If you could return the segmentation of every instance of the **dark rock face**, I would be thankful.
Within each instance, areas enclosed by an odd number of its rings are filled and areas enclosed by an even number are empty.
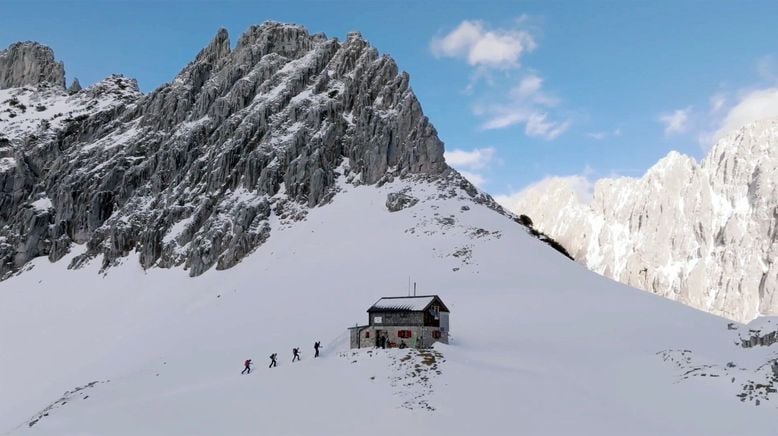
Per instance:
[[[65,73],[63,63],[55,61],[54,54],[50,48],[34,42],[19,42],[11,45],[8,49],[0,51],[0,89],[20,87],[27,85],[36,85],[47,82],[64,90],[65,84]]]
[[[391,193],[387,195],[386,208],[391,212],[396,212],[401,210],[407,208],[411,207],[418,203],[418,199],[412,196],[402,193]]]
[[[74,79],[70,86],[67,90],[68,94],[74,94],[81,91],[82,87],[78,79],[79,78],[74,78]]]
[[[74,260],[74,267],[100,254],[105,268],[135,250],[143,267],[184,265],[195,276],[212,267],[230,268],[270,237],[270,216],[294,220],[305,216],[305,209],[328,202],[336,192],[337,167],[343,166],[362,183],[373,184],[389,178],[422,174],[434,176],[451,171],[444,162],[442,144],[409,86],[409,78],[390,57],[382,56],[356,33],[343,42],[312,34],[298,26],[268,23],[250,28],[231,51],[227,32],[221,29],[210,44],[170,83],[143,97],[120,93],[138,85],[121,77],[110,78],[106,89],[89,88],[78,93],[119,93],[123,103],[68,121],[61,130],[45,135],[32,135],[13,145],[16,166],[0,173],[0,204],[8,205],[0,210],[0,277],[14,271],[36,256],[48,255],[52,261],[62,258],[73,242],[86,245],[87,252]],[[29,207],[34,200],[50,201],[52,208]]]

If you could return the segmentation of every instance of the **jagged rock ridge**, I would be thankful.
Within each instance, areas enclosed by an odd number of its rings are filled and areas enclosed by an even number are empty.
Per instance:
[[[599,180],[594,186],[593,198],[581,200],[568,179],[555,179],[528,190],[513,210],[530,215],[536,226],[563,244],[577,260],[597,272],[629,285],[663,295],[709,312],[740,321],[749,321],[763,314],[778,314],[778,153],[778,120],[766,120],[752,123],[720,139],[701,163],[675,152],[662,159],[640,179],[624,178]]]
[[[50,48],[34,42],[19,42],[11,45],[8,49],[0,51],[0,89],[19,87],[27,85],[36,85],[46,82],[61,88],[65,88],[65,73],[63,63],[55,61],[54,54]]]
[[[8,118],[0,112],[0,126],[16,126],[0,145],[0,277],[17,270],[33,257],[46,255],[54,262],[67,253],[73,243],[86,244],[87,250],[73,265],[101,255],[105,267],[136,250],[144,267],[185,265],[194,276],[212,267],[229,268],[269,237],[271,219],[290,220],[303,218],[306,208],[326,203],[335,193],[335,177],[346,172],[354,183],[381,183],[394,177],[435,177],[452,172],[443,159],[443,145],[409,86],[409,77],[387,56],[382,56],[356,32],[343,41],[310,34],[302,27],[269,22],[249,29],[231,50],[228,34],[223,29],[172,82],[142,96],[133,81],[117,76],[69,96],[63,90],[15,88],[7,106],[19,116]],[[20,113],[17,94],[45,107],[45,101],[55,101],[72,115],[60,115],[56,127],[48,119],[30,122],[31,107]],[[487,195],[483,200],[498,208]],[[456,175],[456,183],[469,184]]]

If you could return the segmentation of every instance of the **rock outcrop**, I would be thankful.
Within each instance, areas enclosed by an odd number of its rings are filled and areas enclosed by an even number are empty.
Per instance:
[[[335,179],[346,171],[355,182],[373,184],[392,177],[431,176],[451,171],[443,159],[443,145],[410,88],[408,74],[399,71],[395,62],[369,45],[358,33],[351,33],[343,43],[320,34],[311,35],[302,27],[269,22],[249,29],[231,50],[227,32],[222,30],[173,81],[146,95],[139,95],[135,82],[116,76],[66,98],[66,102],[94,101],[90,111],[74,116],[60,115],[56,128],[26,123],[6,140],[4,167],[0,173],[0,277],[17,270],[33,257],[47,255],[53,262],[65,255],[73,243],[85,244],[88,250],[74,262],[74,267],[99,255],[105,267],[136,250],[144,267],[184,265],[195,276],[212,267],[230,268],[269,237],[271,215],[283,220],[302,219],[306,208],[327,203],[337,191]],[[6,80],[6,85],[19,86],[36,76],[62,83],[62,74],[49,63],[36,61],[23,73]],[[10,125],[31,114],[29,108],[14,118],[0,118],[0,125]],[[46,107],[45,97],[25,95],[21,89],[18,94]],[[50,50],[37,49],[42,58],[54,60]],[[39,45],[15,45],[4,53],[19,53],[19,48]]]
[[[418,203],[418,199],[410,195],[400,192],[395,193],[391,193],[387,195],[386,208],[391,212],[396,212],[413,206]]]
[[[719,140],[701,164],[674,151],[662,159],[641,178],[604,179],[597,182],[591,199],[581,199],[568,179],[555,179],[528,190],[513,210],[530,216],[536,227],[564,245],[575,259],[597,272],[629,285],[656,293],[731,319],[749,321],[760,315],[778,314],[778,153],[778,120],[754,122]]]
[[[81,91],[82,87],[78,79],[79,78],[74,78],[73,82],[71,84],[68,88],[67,90],[68,94],[74,94]]]
[[[48,83],[57,87],[64,89],[65,85],[65,73],[63,64],[55,60],[53,52],[50,48],[34,42],[19,42],[11,45],[8,49],[0,51],[0,89],[14,88],[29,85],[36,85],[44,83]]]

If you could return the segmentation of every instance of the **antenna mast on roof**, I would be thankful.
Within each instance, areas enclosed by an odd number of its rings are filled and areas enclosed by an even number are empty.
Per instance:
[[[408,296],[410,296],[411,288],[411,278],[409,275],[408,280],[408,285],[407,290]]]
[[[413,295],[415,298],[416,294],[416,282],[414,282],[413,285]]]

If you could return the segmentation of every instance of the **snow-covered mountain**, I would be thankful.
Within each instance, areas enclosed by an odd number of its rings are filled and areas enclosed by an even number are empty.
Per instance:
[[[391,57],[382,56],[355,32],[343,42],[309,33],[302,27],[268,23],[249,29],[231,49],[227,32],[222,30],[172,82],[143,97],[129,81],[114,78],[68,97],[61,82],[47,85],[56,89],[30,97],[26,88],[6,90],[3,101],[7,113],[0,120],[6,143],[3,178],[9,180],[4,209],[17,213],[0,221],[0,274],[13,272],[35,257],[45,255],[55,262],[67,252],[73,243],[86,244],[89,250],[73,262],[77,265],[100,254],[105,267],[138,249],[143,267],[185,265],[194,276],[214,266],[223,269],[234,265],[269,237],[271,212],[293,220],[303,218],[308,207],[326,203],[335,195],[336,169],[346,157],[350,164],[342,168],[363,183],[374,184],[411,174],[438,175],[449,170],[443,159],[443,146],[408,85],[408,74],[400,73]],[[48,66],[54,59],[43,62],[50,50],[33,58]],[[4,54],[3,59],[31,58]],[[40,119],[51,114],[55,124]]]
[[[706,311],[740,321],[749,321],[763,314],[778,315],[778,176],[778,120],[765,120],[752,123],[720,139],[701,163],[673,151],[655,165],[640,179],[631,178],[603,179],[596,182],[592,198],[581,198],[574,179],[566,178],[552,179],[528,189],[512,208],[515,212],[529,215],[535,226],[563,244],[577,260],[594,271],[629,285],[656,293]]]
[[[5,103],[17,116],[0,118],[6,136],[0,222],[6,278],[0,284],[0,434],[270,434],[277,435],[422,434],[773,434],[776,412],[776,320],[767,318],[745,327],[603,278],[572,262],[443,162],[443,146],[410,90],[407,76],[354,33],[342,43],[294,26],[269,23],[250,29],[232,49],[223,30],[173,82],[143,96],[128,78],[114,77],[79,92],[45,81],[4,90],[19,101]],[[423,293],[438,293],[451,311],[451,344],[428,350],[349,350],[346,328],[365,321],[367,308],[381,296],[405,294],[409,275]],[[29,106],[56,106],[64,114],[43,127]],[[317,339],[324,344],[324,356],[314,360],[308,352]],[[252,375],[239,374],[246,357],[257,362]],[[291,347],[303,347],[303,362],[291,364]],[[263,368],[273,351],[281,356],[279,368]]]

